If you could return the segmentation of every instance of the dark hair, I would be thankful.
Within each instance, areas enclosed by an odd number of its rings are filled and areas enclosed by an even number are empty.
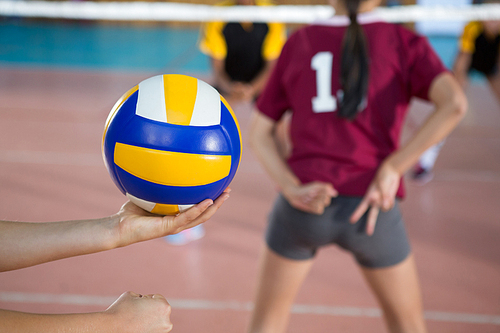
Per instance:
[[[360,2],[364,0],[342,0],[349,14],[350,23],[345,33],[343,43],[341,60],[340,83],[343,91],[343,95],[339,97],[339,105],[338,116],[345,119],[353,120],[357,115],[361,111],[365,108],[366,104],[369,76],[369,62],[368,49],[364,33],[362,27],[357,21],[357,14]]]

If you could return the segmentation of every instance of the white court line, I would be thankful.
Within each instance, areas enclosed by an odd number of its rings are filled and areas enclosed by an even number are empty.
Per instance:
[[[0,302],[17,303],[60,304],[86,306],[90,305],[107,307],[115,301],[117,297],[105,296],[97,296],[66,294],[54,294],[34,293],[12,292],[0,292]],[[374,308],[332,306],[307,305],[303,304],[295,304],[292,308],[291,312],[297,314],[306,314],[330,316],[365,317],[381,317],[382,313],[380,309]],[[216,310],[251,311],[253,307],[252,302],[226,301],[219,301],[188,299],[168,299],[173,309],[196,310]],[[484,324],[500,325],[500,315],[494,315],[429,311],[425,311],[426,320],[455,323]]]
[[[100,154],[94,153],[76,153],[60,152],[38,151],[20,151],[0,150],[0,162],[9,163],[36,164],[82,166],[104,166],[104,163]]]
[[[435,175],[434,180],[438,181],[453,182],[461,182],[465,181],[474,182],[484,182],[488,183],[495,182],[500,182],[500,176],[497,172],[491,171],[483,171],[479,170],[471,171],[466,171],[454,169],[446,169],[442,170],[436,171]]]

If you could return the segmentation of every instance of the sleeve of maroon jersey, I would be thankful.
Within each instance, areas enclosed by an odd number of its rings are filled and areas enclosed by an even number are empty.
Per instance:
[[[447,69],[426,38],[412,34],[408,41],[408,50],[410,54],[406,59],[408,59],[409,79],[409,89],[411,96],[415,96],[427,100],[429,99],[428,95],[429,89],[434,79],[440,74],[448,70]]]

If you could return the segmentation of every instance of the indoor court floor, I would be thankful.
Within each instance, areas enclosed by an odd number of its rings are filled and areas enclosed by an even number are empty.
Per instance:
[[[43,313],[103,311],[122,293],[129,290],[144,294],[159,293],[165,296],[173,306],[172,319],[174,332],[243,333],[249,320],[267,214],[276,195],[276,189],[245,144],[252,106],[234,103],[233,108],[239,120],[244,142],[242,162],[231,187],[231,197],[205,226],[206,237],[183,246],[173,246],[161,238],[106,252],[67,259],[0,274],[0,308]],[[102,161],[101,144],[104,122],[115,101],[128,89],[147,77],[157,74],[150,71],[138,71],[63,69],[1,65],[0,73],[0,219],[37,222],[104,217],[116,212],[126,200],[112,182]],[[436,165],[434,179],[421,187],[407,178],[407,197],[401,205],[419,271],[429,331],[443,333],[500,332],[500,132],[500,108],[485,82],[474,82],[467,91],[471,108],[465,119],[447,140]],[[377,333],[385,331],[379,308],[350,255],[334,246],[319,252],[317,259],[296,300],[288,332],[322,332]],[[404,137],[408,136],[429,110],[427,104],[416,102],[410,111]]]

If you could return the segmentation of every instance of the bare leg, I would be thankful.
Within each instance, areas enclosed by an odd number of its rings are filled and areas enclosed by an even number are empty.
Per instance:
[[[285,331],[288,321],[290,309],[297,293],[300,288],[312,265],[313,260],[292,260],[281,256],[275,253],[266,246],[261,261],[260,275],[257,287],[257,291],[255,305],[250,325],[249,332],[254,333],[280,333]]]
[[[384,312],[384,317],[390,332],[395,333],[422,333],[427,332],[424,319],[420,288],[414,259],[411,255],[401,263],[391,267],[379,269],[372,269],[362,268],[363,274],[377,297],[380,304]]]

